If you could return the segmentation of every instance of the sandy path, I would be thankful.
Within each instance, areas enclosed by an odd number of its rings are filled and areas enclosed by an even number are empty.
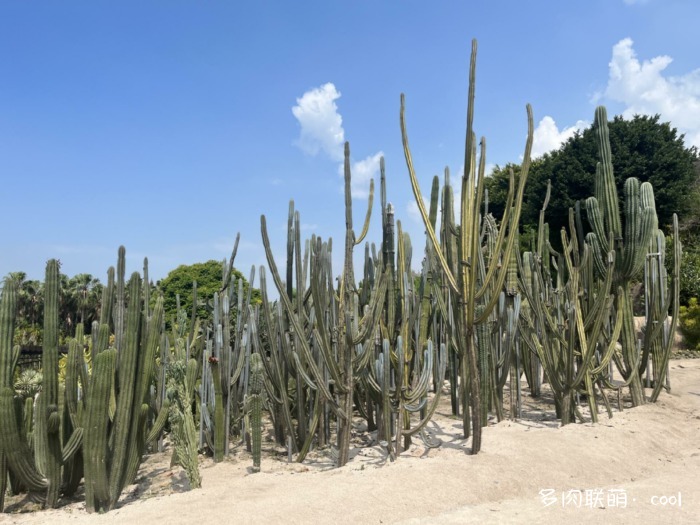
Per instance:
[[[249,459],[245,456],[215,466],[207,461],[202,469],[203,486],[202,490],[151,496],[175,491],[184,478],[178,470],[170,471],[161,458],[149,459],[150,473],[140,488],[140,497],[105,515],[86,515],[83,504],[75,503],[54,511],[0,515],[0,523],[23,524],[147,523],[157,519],[175,523],[459,523],[475,522],[506,523],[700,523],[700,360],[671,361],[672,394],[663,394],[659,403],[615,414],[612,420],[604,416],[600,424],[578,424],[559,429],[550,418],[501,423],[486,428],[481,455],[467,456],[468,443],[460,438],[460,422],[440,414],[430,430],[444,441],[441,449],[429,450],[416,444],[394,463],[388,463],[378,447],[364,447],[344,469],[329,469],[330,461],[319,455],[315,461],[300,466],[271,457],[264,459],[261,474],[248,475]],[[552,488],[556,502],[546,507],[539,491]],[[660,505],[666,501],[651,498],[681,494],[680,505]],[[576,503],[576,490],[580,491],[580,507]]]

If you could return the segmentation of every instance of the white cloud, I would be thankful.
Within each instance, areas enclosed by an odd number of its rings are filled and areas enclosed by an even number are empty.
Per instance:
[[[633,48],[633,40],[626,38],[617,43],[613,48],[611,60],[609,64],[609,76],[608,83],[603,95],[607,99],[623,103],[626,108],[622,113],[626,119],[638,114],[651,115],[660,114],[663,121],[668,121],[682,133],[686,135],[686,144],[700,146],[700,68],[680,76],[664,76],[664,71],[672,61],[671,57],[664,55],[640,62]]]
[[[360,161],[355,162],[351,162],[351,197],[366,199],[369,195],[370,179],[375,179],[375,192],[379,191],[379,182],[380,158],[385,154],[381,151],[373,155],[371,155]],[[344,165],[342,162],[338,167],[338,173],[341,178],[344,177]],[[379,197],[377,192],[374,197]]]
[[[337,161],[343,159],[344,130],[342,126],[342,118],[335,102],[341,95],[333,83],[327,83],[319,87],[309,90],[297,99],[297,105],[291,109],[301,127],[299,139],[294,143],[305,152],[311,155],[315,155],[322,151],[333,160]]]
[[[587,121],[579,120],[573,125],[560,130],[553,118],[549,116],[545,116],[539,123],[534,132],[532,151],[531,157],[535,158],[539,157],[548,152],[559,148],[563,143],[574,135],[576,131],[582,131],[590,125]]]
[[[626,5],[645,4],[650,0],[623,0]]]
[[[344,150],[345,134],[342,124],[342,117],[339,113],[335,102],[341,95],[333,83],[328,83],[305,92],[297,101],[297,105],[292,108],[292,112],[299,122],[301,127],[299,139],[294,143],[308,154],[315,155],[322,151],[332,160],[340,162],[338,172],[342,178],[344,174]],[[351,164],[352,181],[351,186],[351,195],[355,198],[368,198],[370,179],[374,178],[378,183],[380,158],[384,155],[381,151],[362,160]]]

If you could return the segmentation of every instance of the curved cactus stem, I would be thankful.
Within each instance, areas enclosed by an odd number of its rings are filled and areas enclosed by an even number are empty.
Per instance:
[[[48,487],[48,481],[36,468],[31,451],[22,437],[22,433],[17,421],[14,398],[14,392],[11,388],[3,387],[0,391],[0,420],[4,421],[0,429],[0,448],[4,454],[10,469],[21,481],[21,482],[30,492],[39,493],[45,492]]]
[[[405,95],[401,94],[400,120],[404,152],[410,179],[416,203],[426,228],[426,232],[432,244],[434,251],[443,270],[444,275],[454,293],[459,294],[460,292],[456,281],[441,249],[434,230],[431,224],[423,199],[417,179],[414,168],[407,135],[405,120]]]
[[[267,232],[265,216],[261,214],[261,231],[267,260],[272,277],[279,292],[281,301],[286,311],[292,313],[289,317],[293,328],[295,332],[300,334],[304,332],[295,314],[293,314],[294,310],[289,297],[284,290],[271,250]],[[302,355],[311,372],[317,386],[328,402],[333,411],[342,417],[346,417],[344,410],[335,403],[333,396],[327,388],[323,379],[321,372],[316,365],[309,348],[308,343],[304,338],[299,338],[300,347],[302,351]],[[345,385],[336,385],[336,390],[340,390],[341,392],[345,389]]]
[[[368,205],[363,227],[360,234],[353,244],[358,245],[363,241],[367,234],[369,229],[370,222],[372,211],[373,202],[374,194],[374,179],[370,179],[370,184],[368,200]]]
[[[83,441],[84,429],[82,428],[76,428],[69,439],[64,445],[62,451],[62,458],[61,460],[64,465],[69,462],[80,449],[81,449]]]

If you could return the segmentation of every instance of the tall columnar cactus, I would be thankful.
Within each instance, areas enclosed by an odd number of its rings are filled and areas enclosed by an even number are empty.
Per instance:
[[[126,284],[124,280],[124,249],[120,248],[116,283],[111,279],[103,294],[103,302],[110,301],[116,292],[117,304],[113,311],[115,330],[122,330],[118,338],[115,332],[115,345],[120,344],[120,348],[107,348],[109,327],[106,323],[99,325],[98,343],[105,346],[95,348],[93,371],[87,397],[84,455],[85,465],[86,503],[88,511],[100,511],[114,508],[124,487],[133,482],[148,440],[154,436],[167,419],[162,415],[154,420],[153,428],[148,429],[149,399],[157,350],[161,340],[163,317],[163,298],[159,295],[150,317],[146,318],[140,276],[134,272],[128,283],[128,306],[123,302],[126,298]],[[168,410],[167,403],[161,410]]]
[[[224,454],[225,438],[226,434],[224,430],[225,418],[225,414],[222,389],[221,374],[219,358],[211,355],[208,360],[212,375],[214,396],[214,461],[219,462],[223,460]]]
[[[21,482],[30,492],[40,496],[44,494],[48,486],[47,480],[38,470],[34,462],[33,455],[16,413],[13,384],[13,375],[19,356],[19,347],[13,347],[13,341],[18,292],[17,282],[11,279],[5,279],[0,300],[0,422],[0,453],[3,457],[2,462],[11,473],[18,478]],[[2,472],[5,477],[8,473]]]
[[[264,370],[261,356],[257,352],[250,355],[250,369],[249,392],[245,399],[244,408],[247,420],[246,426],[251,437],[253,461],[252,472],[259,472],[261,463],[262,427],[262,412],[264,404]]]
[[[450,297],[456,317],[456,337],[460,359],[461,402],[463,413],[463,428],[465,437],[470,434],[469,408],[471,407],[472,453],[478,453],[481,446],[481,430],[482,426],[480,377],[477,350],[475,344],[475,327],[487,320],[498,301],[498,293],[488,294],[489,290],[501,290],[506,279],[511,252],[516,248],[516,231],[521,209],[525,183],[528,175],[533,133],[532,111],[528,105],[528,135],[521,172],[513,206],[513,190],[510,191],[499,235],[494,246],[494,256],[485,269],[483,278],[480,277],[479,256],[481,250],[479,233],[481,225],[480,212],[483,196],[485,169],[485,142],[482,138],[481,161],[477,171],[475,138],[473,130],[476,54],[478,44],[473,40],[470,68],[464,172],[460,203],[461,219],[456,245],[456,260],[449,264],[448,255],[452,250],[451,240],[440,246],[424,204],[414,169],[405,124],[403,94],[401,101],[401,125],[405,156],[414,196],[450,291]],[[477,305],[484,306],[481,314],[477,315]]]
[[[35,415],[35,454],[38,468],[47,479],[49,484],[46,501],[47,506],[53,507],[57,505],[60,491],[61,479],[61,449],[60,416],[58,409],[58,316],[59,294],[59,264],[57,260],[49,260],[46,268],[42,362],[42,389],[37,401],[37,411]]]
[[[236,434],[240,432],[240,409],[245,373],[246,358],[250,351],[251,309],[252,291],[255,275],[254,267],[251,271],[247,287],[244,286],[244,278],[236,278],[236,273],[232,271],[239,239],[238,235],[230,259],[223,261],[223,276],[221,288],[214,294],[210,304],[212,308],[212,325],[206,327],[204,337],[199,339],[203,342],[203,350],[198,356],[202,365],[202,378],[201,387],[198,391],[200,409],[203,415],[200,419],[200,446],[206,445],[213,453],[215,462],[219,462],[228,454],[232,433]],[[188,348],[192,346],[194,334],[191,329],[187,342]],[[195,326],[195,312],[193,311],[191,325]]]
[[[600,160],[597,166],[595,181],[595,196],[587,199],[586,206],[589,221],[593,230],[585,239],[593,251],[594,260],[600,272],[604,269],[604,254],[615,251],[615,271],[613,291],[620,287],[625,295],[629,297],[632,281],[639,278],[643,269],[652,237],[658,229],[658,221],[656,213],[652,186],[647,182],[640,184],[637,178],[628,178],[624,186],[624,230],[619,205],[612,163],[606,111],[602,106],[596,109],[594,124]],[[622,303],[618,294],[615,303],[615,309],[623,309],[623,324],[620,342],[622,349],[622,358],[616,360],[619,370],[629,385],[633,405],[637,406],[645,402],[640,376],[640,364],[643,368],[637,346],[632,306],[632,301],[628,300]]]
[[[288,330],[283,330],[281,343],[290,359],[295,365],[295,371],[303,370],[306,374],[299,374],[302,381],[317,389],[323,400],[338,416],[337,446],[338,450],[338,466],[344,465],[349,458],[355,380],[353,364],[356,348],[363,338],[369,337],[369,332],[363,331],[359,342],[353,330],[353,324],[357,319],[353,259],[353,248],[365,237],[370,219],[374,184],[370,183],[370,198],[364,226],[358,237],[353,226],[352,202],[350,187],[351,180],[349,143],[345,143],[345,207],[346,229],[343,271],[337,296],[337,305],[333,309],[335,315],[334,326],[330,327],[333,335],[333,349],[327,336],[319,328],[317,337],[314,329],[313,345],[318,345],[321,352],[324,367],[319,367],[308,339],[304,335],[307,312],[299,310],[300,301],[296,300],[296,308],[279,273],[271,251],[265,217],[261,215],[261,230],[267,261],[289,324]],[[332,278],[330,272],[325,272],[325,264],[311,264],[311,293],[314,298],[314,309],[325,302],[319,295],[320,287],[326,287],[328,279]],[[315,319],[318,323],[322,323],[323,310],[317,312]],[[334,395],[330,390],[326,369],[333,383]],[[301,388],[302,382],[297,382],[297,388]]]
[[[62,448],[61,439],[61,416],[59,412],[58,365],[58,301],[59,265],[57,260],[51,260],[47,263],[46,278],[46,294],[43,357],[43,386],[38,396],[36,412],[32,410],[30,403],[22,404],[20,399],[15,399],[12,379],[19,355],[19,347],[12,348],[17,292],[17,283],[7,279],[3,290],[0,320],[2,335],[0,339],[0,420],[2,424],[0,431],[0,454],[4,456],[4,462],[14,479],[36,497],[52,507],[57,505],[62,483],[62,465],[71,460],[81,443],[82,428],[71,429],[65,428],[66,438]],[[32,411],[34,416],[32,425]]]

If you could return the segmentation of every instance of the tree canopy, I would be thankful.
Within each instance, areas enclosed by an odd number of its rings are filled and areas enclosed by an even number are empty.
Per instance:
[[[661,123],[658,115],[652,117],[638,115],[627,121],[618,115],[608,124],[614,173],[620,197],[625,179],[636,176],[641,182],[650,182],[654,189],[660,228],[666,228],[671,224],[673,213],[677,213],[681,220],[694,212],[693,206],[699,174],[697,147],[685,147],[682,136],[668,123]],[[533,161],[526,187],[521,219],[521,230],[536,228],[549,179],[553,187],[546,215],[553,241],[558,244],[559,230],[568,224],[568,211],[576,202],[593,195],[596,165],[599,160],[594,129],[590,127],[581,133],[577,133],[558,149]],[[511,167],[518,176],[520,166],[509,164],[503,168],[497,167],[486,181],[490,201],[489,210],[497,217],[502,214],[508,187],[508,174]]]
[[[193,283],[197,282],[197,295],[198,299],[197,314],[200,319],[211,319],[211,314],[207,303],[212,300],[215,292],[221,291],[224,267],[221,261],[210,260],[203,263],[197,263],[190,265],[181,265],[170,272],[165,278],[158,282],[157,287],[163,292],[165,317],[168,322],[176,318],[177,311],[177,298],[179,294],[181,307],[189,317],[192,311]],[[248,289],[248,282],[239,271],[234,268],[232,274],[236,280],[243,279],[245,294]],[[254,298],[259,298],[259,292],[254,289],[252,293]]]

